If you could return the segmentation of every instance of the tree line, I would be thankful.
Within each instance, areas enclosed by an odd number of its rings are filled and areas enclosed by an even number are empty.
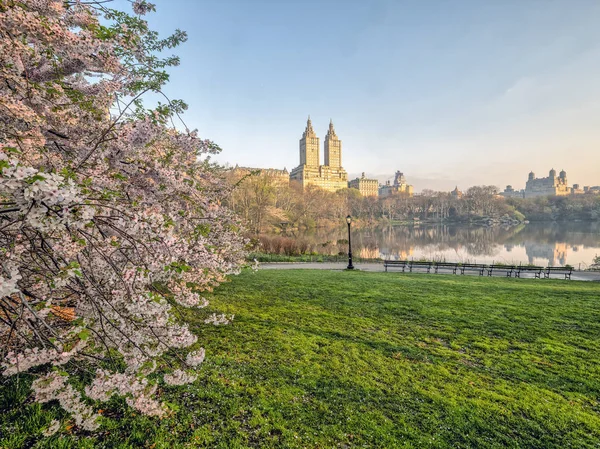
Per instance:
[[[507,218],[514,221],[534,220],[565,220],[574,218],[584,220],[596,220],[600,215],[600,195],[584,195],[561,197],[542,197],[530,199],[511,198],[506,199],[498,195],[498,189],[494,186],[472,186],[459,196],[446,192],[427,190],[413,196],[398,194],[383,198],[377,197],[363,197],[357,189],[343,189],[336,192],[329,192],[315,186],[310,186],[303,190],[300,186],[283,182],[269,176],[261,175],[258,171],[244,176],[237,175],[232,171],[228,173],[228,180],[235,186],[227,200],[229,206],[236,211],[253,233],[267,232],[279,228],[309,228],[332,225],[339,225],[342,218],[349,214],[357,220],[358,224],[371,225],[382,222],[401,223],[416,220],[434,222],[481,222],[491,219]]]

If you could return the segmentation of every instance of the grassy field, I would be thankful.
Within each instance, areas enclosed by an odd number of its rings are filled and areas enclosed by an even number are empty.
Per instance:
[[[193,326],[205,343],[207,358],[200,371],[200,378],[192,386],[163,389],[165,399],[179,408],[176,416],[158,421],[127,412],[118,399],[105,409],[118,418],[105,425],[99,434],[80,439],[63,435],[43,443],[35,436],[53,416],[61,416],[55,407],[32,405],[26,400],[27,381],[4,383],[0,390],[0,447],[80,447],[163,448],[186,447],[236,448],[250,447],[271,448],[599,448],[600,438],[600,286],[596,283],[383,273],[273,270],[245,273],[219,288],[210,298],[212,308],[236,314],[234,325],[223,327]],[[191,318],[200,323],[207,311]]]

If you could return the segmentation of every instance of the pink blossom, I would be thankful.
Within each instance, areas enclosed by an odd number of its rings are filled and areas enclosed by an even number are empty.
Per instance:
[[[205,349],[201,347],[198,351],[190,352],[186,357],[186,363],[192,367],[196,367],[200,365],[204,360],[205,356]]]
[[[135,0],[132,5],[133,10],[135,14],[141,15],[145,15],[146,14],[150,11],[154,9],[154,5],[150,3],[145,0]]]

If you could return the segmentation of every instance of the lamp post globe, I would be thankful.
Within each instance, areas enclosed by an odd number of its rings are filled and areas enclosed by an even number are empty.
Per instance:
[[[351,215],[346,216],[346,220],[348,227],[348,243],[349,247],[348,254],[349,260],[348,264],[347,269],[351,270],[355,268],[354,267],[352,262],[352,258],[351,237],[351,225],[352,219]]]

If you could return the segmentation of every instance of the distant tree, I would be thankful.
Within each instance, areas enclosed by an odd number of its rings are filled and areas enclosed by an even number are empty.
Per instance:
[[[256,234],[260,233],[269,209],[271,207],[275,204],[275,188],[273,184],[273,180],[269,177],[263,176],[258,176],[250,180],[250,189],[253,195],[253,201],[251,211],[252,220]]]
[[[468,209],[471,214],[480,215],[492,216],[497,214],[498,210],[497,208],[498,200],[503,201],[500,199],[496,198],[497,190],[496,186],[473,186],[468,189],[463,198],[467,203]]]

